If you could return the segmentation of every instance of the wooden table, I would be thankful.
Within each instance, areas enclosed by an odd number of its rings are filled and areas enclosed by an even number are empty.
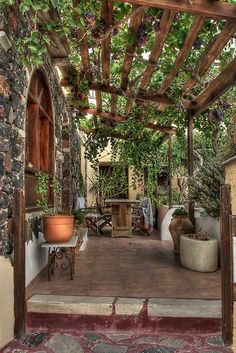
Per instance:
[[[70,241],[63,243],[49,243],[45,242],[41,244],[42,249],[43,248],[48,248],[48,280],[50,281],[51,277],[54,273],[55,270],[58,266],[58,262],[57,264],[56,260],[60,260],[62,259],[66,261],[61,263],[61,267],[63,270],[68,269],[70,270],[71,281],[73,278],[74,273],[75,255],[75,251],[77,244],[78,240],[78,236],[73,236],[70,240]]]
[[[123,199],[107,199],[105,201],[107,205],[111,205],[112,207],[112,237],[116,237],[123,236],[132,237],[132,225],[131,204],[135,204],[140,202],[137,200]]]

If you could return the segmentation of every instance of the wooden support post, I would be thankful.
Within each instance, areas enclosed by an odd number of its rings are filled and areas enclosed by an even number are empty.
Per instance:
[[[168,147],[168,185],[169,183],[168,188],[169,186],[168,190],[169,206],[172,206],[172,136],[173,135],[169,134]]]
[[[193,117],[191,114],[187,114],[188,122],[188,174],[190,178],[193,176]],[[192,223],[195,224],[194,209],[194,204],[191,200],[189,203],[189,217]]]
[[[222,294],[222,334],[223,340],[226,345],[231,345],[233,337],[233,261],[232,238],[232,231],[231,208],[230,185],[225,185],[221,187],[220,194],[220,221],[221,243],[221,272]]]
[[[25,228],[25,205],[24,194],[23,190],[15,189],[14,194],[14,258],[14,311],[15,319],[14,334],[15,338],[20,338],[24,334],[25,328]]]

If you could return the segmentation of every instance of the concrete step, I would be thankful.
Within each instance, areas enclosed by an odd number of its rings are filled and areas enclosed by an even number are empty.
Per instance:
[[[183,332],[186,330],[194,332],[200,332],[204,326],[204,331],[210,333],[219,331],[221,324],[221,301],[215,300],[177,299],[153,298],[131,298],[76,296],[52,295],[36,294],[27,300],[27,327],[67,328],[76,327],[83,327],[86,329],[91,329],[95,327],[105,328],[126,329],[133,329],[133,328],[145,330],[155,329],[160,330],[177,328]]]
[[[101,297],[81,296],[73,296],[36,294],[32,296],[27,302],[27,312],[63,314],[90,315],[100,315],[104,316],[117,315],[139,315],[146,310],[148,317],[188,317],[211,318],[221,318],[221,300],[215,300],[181,299],[157,298],[142,299],[132,298]]]

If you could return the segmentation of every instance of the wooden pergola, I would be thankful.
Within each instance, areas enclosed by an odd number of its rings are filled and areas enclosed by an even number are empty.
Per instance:
[[[229,41],[236,33],[236,6],[230,3],[208,0],[167,0],[136,0],[120,1],[133,4],[129,19],[128,25],[136,37],[146,9],[151,7],[164,10],[160,21],[160,31],[157,33],[139,85],[135,90],[129,87],[130,79],[129,77],[133,63],[136,58],[135,53],[138,43],[128,44],[124,50],[124,58],[121,70],[120,85],[115,87],[111,85],[111,50],[112,30],[115,26],[112,22],[113,14],[113,0],[102,0],[100,15],[106,26],[106,31],[96,43],[101,47],[101,81],[94,81],[91,66],[91,60],[89,52],[88,35],[85,30],[77,29],[77,38],[81,61],[80,76],[85,77],[89,85],[89,89],[95,91],[96,103],[96,109],[90,108],[87,99],[87,107],[81,107],[78,100],[78,111],[94,115],[94,128],[86,132],[95,134],[97,130],[97,117],[119,123],[129,119],[129,115],[133,104],[138,101],[155,104],[160,112],[167,106],[175,104],[173,99],[168,95],[167,91],[183,65],[197,39],[206,18],[225,20],[225,24],[221,32],[211,42],[207,43],[198,63],[191,73],[191,77],[185,83],[182,90],[182,95],[188,123],[188,152],[189,164],[188,168],[189,176],[193,176],[193,120],[196,115],[204,111],[231,87],[235,84],[236,76],[236,58],[217,76],[212,79],[199,95],[192,99],[191,91],[222,52]],[[171,69],[159,87],[155,90],[150,90],[149,85],[155,70],[174,20],[176,12],[188,12],[195,16],[182,47],[179,51]],[[66,42],[59,41],[55,33],[53,34],[54,44],[59,42],[59,51],[50,46],[53,64],[59,66],[63,74],[61,86],[71,86],[70,73],[70,67]],[[170,126],[163,126],[154,121],[146,124],[145,128],[164,134],[160,142],[169,140],[169,173],[171,174],[171,136],[175,133],[175,129]],[[117,114],[117,101],[119,95],[126,99],[126,105],[122,115]],[[103,93],[110,94],[110,111],[104,110],[102,97]],[[114,131],[110,137],[124,139],[129,138],[129,135],[123,135]],[[194,209],[191,203],[188,210],[193,221]],[[170,177],[169,201],[171,205],[171,176]],[[79,6],[80,0],[74,0],[74,6]],[[47,21],[44,14],[42,21]],[[46,16],[55,16],[55,14],[50,14]]]
[[[121,70],[120,85],[116,87],[111,85],[111,51],[110,47],[112,33],[111,29],[112,25],[113,0],[101,0],[101,17],[106,24],[107,34],[99,43],[101,47],[101,82],[93,82],[87,33],[81,29],[77,29],[78,48],[81,56],[81,68],[80,73],[87,78],[90,90],[95,91],[96,99],[96,109],[89,106],[81,107],[78,100],[77,110],[94,115],[94,128],[89,133],[96,133],[96,117],[101,117],[102,119],[120,122],[127,120],[132,107],[135,101],[139,100],[155,103],[160,111],[167,106],[175,104],[174,100],[168,95],[167,91],[187,58],[206,18],[225,20],[224,27],[211,43],[207,44],[204,51],[192,73],[192,77],[185,82],[183,88],[183,95],[188,125],[188,151],[189,163],[188,167],[189,175],[193,176],[193,120],[196,115],[204,111],[231,87],[235,84],[236,76],[236,58],[217,76],[213,78],[197,97],[189,99],[191,91],[222,52],[230,39],[235,36],[236,28],[236,5],[216,0],[122,0],[119,2],[128,2],[134,5],[129,21],[129,27],[133,29],[136,34],[141,23],[146,8],[153,7],[163,10],[160,25],[160,30],[157,34],[143,73],[141,81],[137,89],[133,90],[129,88],[129,77],[135,57],[136,44],[126,45],[124,60]],[[194,20],[181,49],[178,53],[171,69],[160,86],[154,91],[148,88],[172,25],[176,12],[187,12],[194,15]],[[24,225],[22,193],[15,197],[15,208],[18,212],[14,219],[16,232],[15,237],[15,265],[15,299],[16,317],[16,331],[18,336],[22,335],[25,311],[24,306],[24,283],[17,270],[22,271],[24,259],[25,238],[23,229]],[[61,81],[62,86],[71,85],[70,76],[72,68],[69,59],[69,47],[65,37],[61,38],[56,32],[51,32],[51,43],[48,49],[53,65],[59,66],[63,77]],[[171,177],[171,156],[172,144],[171,137],[176,131],[170,126],[162,126],[156,121],[146,123],[145,127],[163,135],[162,141],[169,139],[169,173]],[[230,313],[232,302],[224,303],[222,319],[224,342],[230,344],[232,337],[231,333],[232,325],[232,311]],[[48,12],[37,13],[42,24],[52,20],[58,20],[59,16],[53,9]],[[123,114],[117,114],[117,101],[119,95],[126,99],[126,104]],[[105,111],[102,99],[102,93],[110,94],[110,111]],[[190,216],[193,220],[193,204],[189,205]],[[115,138],[130,138],[119,134],[113,132]],[[78,7],[80,0],[74,0],[74,5]],[[232,118],[236,122],[236,115]],[[229,288],[225,284],[225,291]],[[171,204],[171,192],[169,196]]]

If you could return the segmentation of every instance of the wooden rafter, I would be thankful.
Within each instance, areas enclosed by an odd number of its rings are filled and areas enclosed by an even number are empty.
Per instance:
[[[101,49],[102,69],[102,81],[106,84],[110,84],[110,51],[111,35],[109,34],[101,43]],[[112,24],[112,7],[113,9],[112,2],[109,0],[102,0],[101,17],[105,24],[107,30]]]
[[[123,96],[127,98],[131,98],[137,100],[149,101],[158,103],[162,103],[170,105],[174,104],[171,100],[167,95],[160,95],[156,93],[151,92],[147,92],[137,93],[133,91],[129,90],[122,90],[122,89],[111,86],[107,86],[102,84],[95,83],[91,83],[88,87],[92,90],[98,90],[105,93],[115,94],[121,96]]]
[[[195,14],[199,14],[206,17],[216,18],[223,19],[229,19],[236,20],[236,8],[234,4],[230,4],[225,2],[208,0],[175,0],[119,0],[122,2],[127,2],[138,5],[148,7],[160,8],[167,9],[174,11],[183,12],[187,12]]]
[[[118,96],[116,95],[112,95],[111,98],[111,114],[116,114],[116,109]]]
[[[52,57],[51,60],[52,65],[55,66],[61,67],[66,66],[70,66],[70,62],[69,57]]]
[[[102,96],[100,91],[95,91],[96,101],[96,106],[98,111],[101,111],[102,109]]]
[[[126,140],[132,137],[131,135],[127,134],[123,134],[116,132],[111,132],[110,135],[111,138]],[[87,134],[91,134],[95,135],[96,134],[98,130],[96,129],[88,129],[80,128],[80,130]]]
[[[131,139],[133,138],[132,134],[122,134],[118,132],[113,131],[110,133],[110,137],[116,139],[124,140]],[[88,129],[80,128],[80,130],[84,132],[86,134],[91,134],[95,135],[96,134],[98,130],[96,129]],[[159,143],[160,145],[165,142],[168,141],[170,135],[169,134],[165,134],[160,140]]]
[[[201,56],[199,61],[195,69],[194,68],[193,76],[195,76],[202,77],[214,61],[220,54],[223,49],[233,35],[235,34],[236,30],[236,23],[231,22],[227,22],[220,34],[206,47],[206,49]],[[195,85],[197,81],[195,78],[191,78],[185,83],[184,88],[184,94],[185,94]]]
[[[160,32],[157,33],[156,36],[150,55],[149,59],[149,63],[146,68],[144,72],[142,80],[140,84],[140,89],[145,90],[148,85],[152,75],[155,69],[155,65],[161,54],[164,43],[169,33],[175,14],[176,13],[168,10],[165,10],[163,13],[160,24]]]
[[[90,61],[88,48],[87,35],[85,31],[81,29],[77,29],[77,38],[79,45],[80,52],[82,65],[82,73],[87,80],[91,82],[92,76],[90,68]]]
[[[174,79],[189,53],[192,48],[194,43],[196,40],[204,22],[204,17],[198,16],[197,16],[194,21],[185,39],[184,45],[183,46],[179,52],[177,57],[171,70],[163,82],[158,90],[158,94],[163,94],[166,90],[171,84],[172,80]]]
[[[125,110],[125,114],[127,117],[130,113],[132,106],[132,99],[130,98],[128,98],[126,103]]]
[[[136,48],[136,42],[135,40],[134,44],[130,45],[127,46],[124,59],[122,70],[121,81],[121,86],[120,84],[121,89],[126,90],[128,85],[128,77],[131,69],[133,58],[134,53]],[[143,17],[143,13],[144,9],[140,7],[140,11],[136,13],[136,15],[131,18],[130,21],[129,27],[132,32],[137,33],[137,31],[141,23]]]
[[[104,112],[100,112],[91,108],[87,108],[79,107],[77,109],[82,112],[93,115],[101,117],[104,119],[110,120],[118,122],[123,122],[128,120],[129,118],[128,116],[118,115],[113,115],[110,113]],[[151,129],[155,131],[159,131],[164,132],[168,134],[175,134],[175,129],[174,129],[170,127],[163,126],[159,124],[149,123],[148,123],[143,126],[146,128],[147,128]]]
[[[236,80],[236,57],[214,80],[210,82],[206,89],[201,92],[191,103],[186,106],[190,110],[191,114],[195,115],[207,109],[208,106],[213,103],[231,87],[235,84]]]
[[[109,34],[101,43],[101,48],[102,70],[102,82],[109,85],[110,83],[110,52],[111,38],[111,34]],[[106,25],[106,29],[108,29],[112,24],[112,14],[113,6],[111,1],[109,0],[103,0],[102,3],[101,15],[101,19],[103,20]],[[111,109],[115,114],[116,110],[116,107],[117,97],[112,95],[111,100]]]

